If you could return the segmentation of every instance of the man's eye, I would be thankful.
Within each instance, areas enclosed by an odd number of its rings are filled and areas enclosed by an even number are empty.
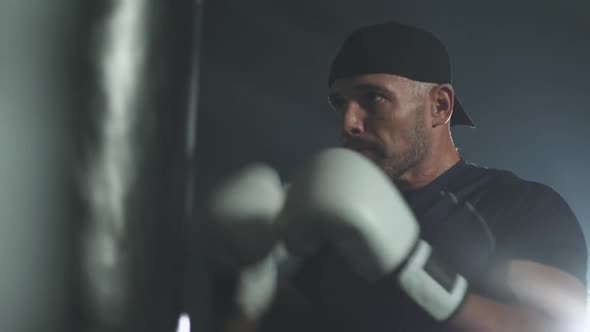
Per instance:
[[[369,107],[373,106],[382,102],[385,100],[382,96],[376,93],[367,93],[362,96],[362,98],[361,102],[364,106]]]

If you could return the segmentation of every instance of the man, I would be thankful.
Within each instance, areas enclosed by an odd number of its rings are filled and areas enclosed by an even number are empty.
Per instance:
[[[292,237],[293,229],[304,228],[298,242],[307,242],[322,231],[328,245],[305,256],[281,287],[271,309],[261,324],[261,330],[406,331],[585,331],[586,248],[583,236],[574,214],[558,194],[542,184],[522,180],[509,172],[478,167],[467,163],[458,155],[449,130],[452,125],[474,125],[457,99],[451,83],[450,59],[444,46],[433,34],[420,29],[391,22],[361,28],[347,38],[332,64],[329,81],[329,101],[339,117],[344,147],[360,153],[380,168],[401,192],[419,224],[421,238],[439,258],[430,268],[440,275],[450,275],[445,270],[452,270],[467,280],[468,288],[454,293],[460,294],[460,302],[442,299],[443,314],[433,303],[439,301],[426,289],[413,290],[396,282],[387,281],[387,274],[401,274],[408,263],[397,263],[373,283],[362,277],[362,260],[372,261],[373,250],[389,246],[385,242],[372,246],[381,229],[393,229],[379,224],[397,222],[380,218],[376,220],[350,221],[347,216],[329,216],[337,222],[311,218],[322,227],[304,222],[314,213],[326,217],[324,203],[309,202],[306,197],[316,195],[309,187],[329,197],[345,191],[341,209],[362,205],[374,207],[376,203],[352,189],[331,189],[359,173],[371,173],[370,167],[358,163],[358,167],[330,183],[315,187],[310,179],[318,168],[323,177],[330,177],[336,168],[320,160],[297,179],[287,196],[281,219],[296,225],[287,227],[286,238]],[[394,245],[405,241],[404,230],[409,224],[399,222],[389,236]],[[353,223],[353,235],[343,234],[341,224]],[[365,243],[369,243],[368,256],[354,257]],[[396,201],[396,192],[384,188],[380,193]],[[363,230],[366,224],[377,225],[376,234]],[[360,178],[372,183],[371,189],[380,186],[372,177]],[[305,217],[295,216],[300,210],[313,211]],[[355,164],[355,159],[344,156],[342,160]],[[289,247],[309,247],[306,243]],[[344,241],[349,248],[339,248]]]

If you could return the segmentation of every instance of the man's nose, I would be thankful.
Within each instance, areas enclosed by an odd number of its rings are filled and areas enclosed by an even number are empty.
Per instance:
[[[342,126],[343,135],[348,136],[362,136],[365,131],[364,121],[365,123],[365,114],[356,103],[349,103],[343,114],[343,128]]]

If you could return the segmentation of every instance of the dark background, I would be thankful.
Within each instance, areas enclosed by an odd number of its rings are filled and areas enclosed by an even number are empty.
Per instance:
[[[590,2],[582,0],[540,1],[394,1],[376,0],[356,1],[334,0],[313,1],[255,0],[216,0],[206,2],[203,30],[200,101],[198,128],[198,179],[201,190],[207,188],[222,176],[249,162],[262,161],[271,163],[286,180],[304,159],[321,148],[337,144],[335,120],[326,99],[328,66],[343,39],[354,29],[364,24],[392,20],[420,26],[435,32],[448,48],[453,61],[455,89],[478,128],[453,128],[454,139],[463,158],[483,166],[509,169],[524,178],[542,182],[556,189],[568,201],[586,232],[590,234],[590,193],[588,176],[590,129],[589,83],[590,67]]]

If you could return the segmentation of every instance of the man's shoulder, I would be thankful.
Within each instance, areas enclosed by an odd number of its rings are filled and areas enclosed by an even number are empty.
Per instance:
[[[489,183],[491,184],[495,183],[510,184],[525,181],[513,172],[506,170],[497,168],[482,166],[473,162],[465,162],[465,172],[478,175],[490,179]]]
[[[543,183],[525,179],[510,171],[483,167],[475,165],[468,165],[475,174],[479,172],[481,180],[478,189],[474,191],[465,199],[474,205],[474,209],[482,218],[485,222],[486,228],[493,237],[498,257],[510,257],[516,259],[524,259],[558,268],[575,276],[585,284],[586,252],[586,246],[580,225],[575,215],[563,197],[552,187]],[[482,193],[478,199],[471,201],[477,196],[477,192]]]
[[[561,203],[566,203],[561,195],[554,189],[548,185],[543,183],[523,178],[511,171],[502,169],[479,166],[473,163],[466,163],[466,167],[472,174],[479,174],[480,187],[487,191],[487,198],[490,198],[504,201],[509,200],[517,202],[527,201],[544,200],[555,201]]]
[[[497,196],[494,194],[522,185],[523,180],[510,171],[480,166],[474,163],[468,162],[464,162],[462,166],[444,190],[456,196],[459,202],[468,201],[475,206],[484,197]],[[499,198],[503,195],[497,195]]]
[[[566,224],[571,224],[572,228],[580,228],[575,215],[567,202],[555,189],[544,183],[525,179],[510,171],[491,168],[485,168],[473,165],[472,167],[477,167],[484,175],[474,189],[466,196],[465,201],[469,201],[475,208],[489,223],[493,227],[507,231],[517,228],[537,227],[554,228],[561,228]]]
[[[486,192],[475,207],[493,229],[499,234],[507,234],[511,236],[515,234],[538,234],[538,238],[554,238],[559,235],[564,237],[564,243],[569,238],[573,241],[581,242],[582,232],[580,225],[572,209],[563,197],[555,189],[548,185],[540,182],[524,179],[511,172],[507,171],[494,169],[496,176],[490,183]]]

